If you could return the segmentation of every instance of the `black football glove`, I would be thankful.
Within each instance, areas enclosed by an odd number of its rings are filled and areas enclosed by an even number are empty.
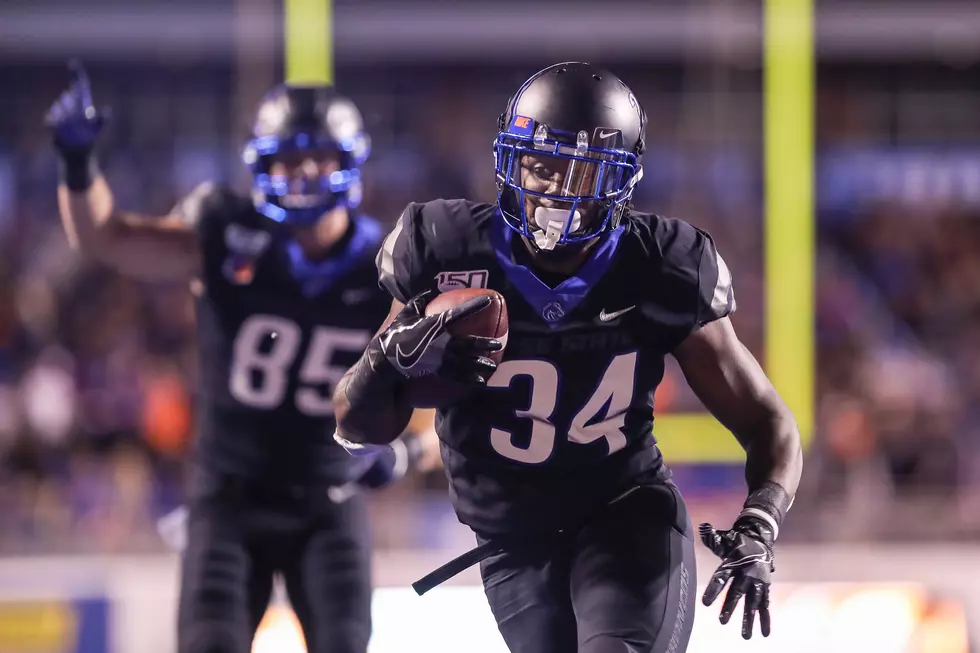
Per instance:
[[[355,456],[373,456],[373,448],[391,443],[372,439],[376,406],[388,406],[405,380],[434,375],[463,386],[463,390],[485,386],[497,366],[487,355],[504,347],[499,339],[467,335],[451,335],[448,326],[488,306],[492,301],[489,296],[475,297],[447,311],[430,316],[425,316],[425,308],[433,296],[429,291],[412,298],[387,327],[370,341],[361,360],[351,369],[349,379],[344,388],[349,407],[347,415],[347,435],[335,434],[334,439]],[[408,405],[398,405],[398,411],[411,410]]]
[[[755,615],[758,611],[761,632],[764,637],[768,637],[770,633],[769,595],[773,562],[773,533],[768,524],[751,517],[740,517],[730,530],[717,530],[708,523],[701,524],[699,529],[702,542],[723,561],[710,579],[702,599],[704,605],[709,606],[716,600],[730,579],[731,583],[720,612],[720,622],[727,625],[741,597],[745,597],[741,636],[746,640],[752,637]]]
[[[404,378],[416,378],[427,375],[436,375],[462,384],[483,386],[496,369],[496,365],[487,355],[502,349],[503,344],[499,339],[468,335],[451,335],[448,328],[451,324],[483,309],[492,302],[489,296],[475,297],[448,311],[430,316],[425,316],[425,308],[434,295],[428,290],[410,300],[389,326],[368,345],[369,357],[373,348]]]

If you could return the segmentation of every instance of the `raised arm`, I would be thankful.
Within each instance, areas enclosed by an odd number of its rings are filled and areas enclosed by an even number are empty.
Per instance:
[[[88,78],[80,64],[73,63],[71,69],[71,85],[50,108],[45,121],[51,131],[58,154],[61,180],[58,190],[59,208],[65,230],[72,246],[128,275],[150,280],[175,280],[192,278],[198,271],[199,259],[196,232],[187,215],[187,201],[169,215],[160,218],[121,212],[116,209],[112,192],[98,166],[93,149],[104,122],[104,114],[93,106]]]
[[[196,231],[185,215],[175,211],[165,216],[157,217],[115,211],[113,194],[101,173],[86,190],[72,190],[63,181],[58,188],[59,211],[69,242],[74,248],[127,275],[146,280],[189,280],[198,274],[200,257]]]

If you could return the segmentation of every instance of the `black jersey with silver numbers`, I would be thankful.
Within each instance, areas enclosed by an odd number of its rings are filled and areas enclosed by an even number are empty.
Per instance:
[[[248,199],[209,185],[197,189],[178,207],[178,213],[197,227],[202,257],[202,288],[198,289],[197,309],[200,367],[197,458],[206,470],[272,482],[342,482],[348,480],[351,459],[332,439],[335,426],[330,393],[343,374],[357,360],[390,308],[390,298],[378,287],[374,262],[383,235],[378,224],[364,217],[354,217],[351,229],[328,260],[315,264],[308,262],[278,224],[257,213]]]
[[[669,476],[653,436],[654,392],[664,376],[664,358],[696,328],[732,313],[735,305],[730,273],[708,234],[683,221],[635,212],[593,247],[591,256],[574,275],[552,288],[522,263],[520,236],[505,226],[494,205],[445,200],[409,205],[385,240],[377,260],[380,283],[402,303],[428,288],[441,291],[462,287],[487,287],[502,293],[509,313],[509,333],[503,360],[486,387],[463,402],[439,411],[437,425],[455,507],[460,521],[487,535],[530,529],[556,529],[575,524],[593,510],[643,480],[663,480]]]

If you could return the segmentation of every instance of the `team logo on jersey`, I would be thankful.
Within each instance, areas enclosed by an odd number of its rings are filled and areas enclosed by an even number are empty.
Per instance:
[[[227,280],[236,285],[248,285],[254,280],[255,266],[257,260],[271,244],[271,235],[265,231],[248,229],[236,224],[231,224],[226,227],[224,234],[224,241],[229,253],[222,267],[222,271]]]
[[[445,292],[465,288],[487,288],[489,272],[485,270],[480,270],[441,272],[436,276],[437,286],[439,292]]]
[[[541,316],[546,322],[551,323],[561,320],[565,315],[562,305],[558,301],[553,301],[544,306],[541,312]]]

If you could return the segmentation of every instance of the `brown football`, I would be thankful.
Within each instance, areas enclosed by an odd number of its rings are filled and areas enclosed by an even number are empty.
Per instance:
[[[492,301],[488,306],[450,325],[450,333],[499,338],[505,341],[508,333],[508,319],[505,301],[499,293],[493,290],[477,288],[463,288],[442,293],[435,297],[426,307],[426,315],[432,315],[447,311],[477,296],[489,295]],[[410,404],[416,408],[439,408],[460,400],[466,391],[460,384],[433,375],[411,379],[407,385],[407,394]],[[503,356],[503,350],[489,354],[490,358],[499,364]]]

